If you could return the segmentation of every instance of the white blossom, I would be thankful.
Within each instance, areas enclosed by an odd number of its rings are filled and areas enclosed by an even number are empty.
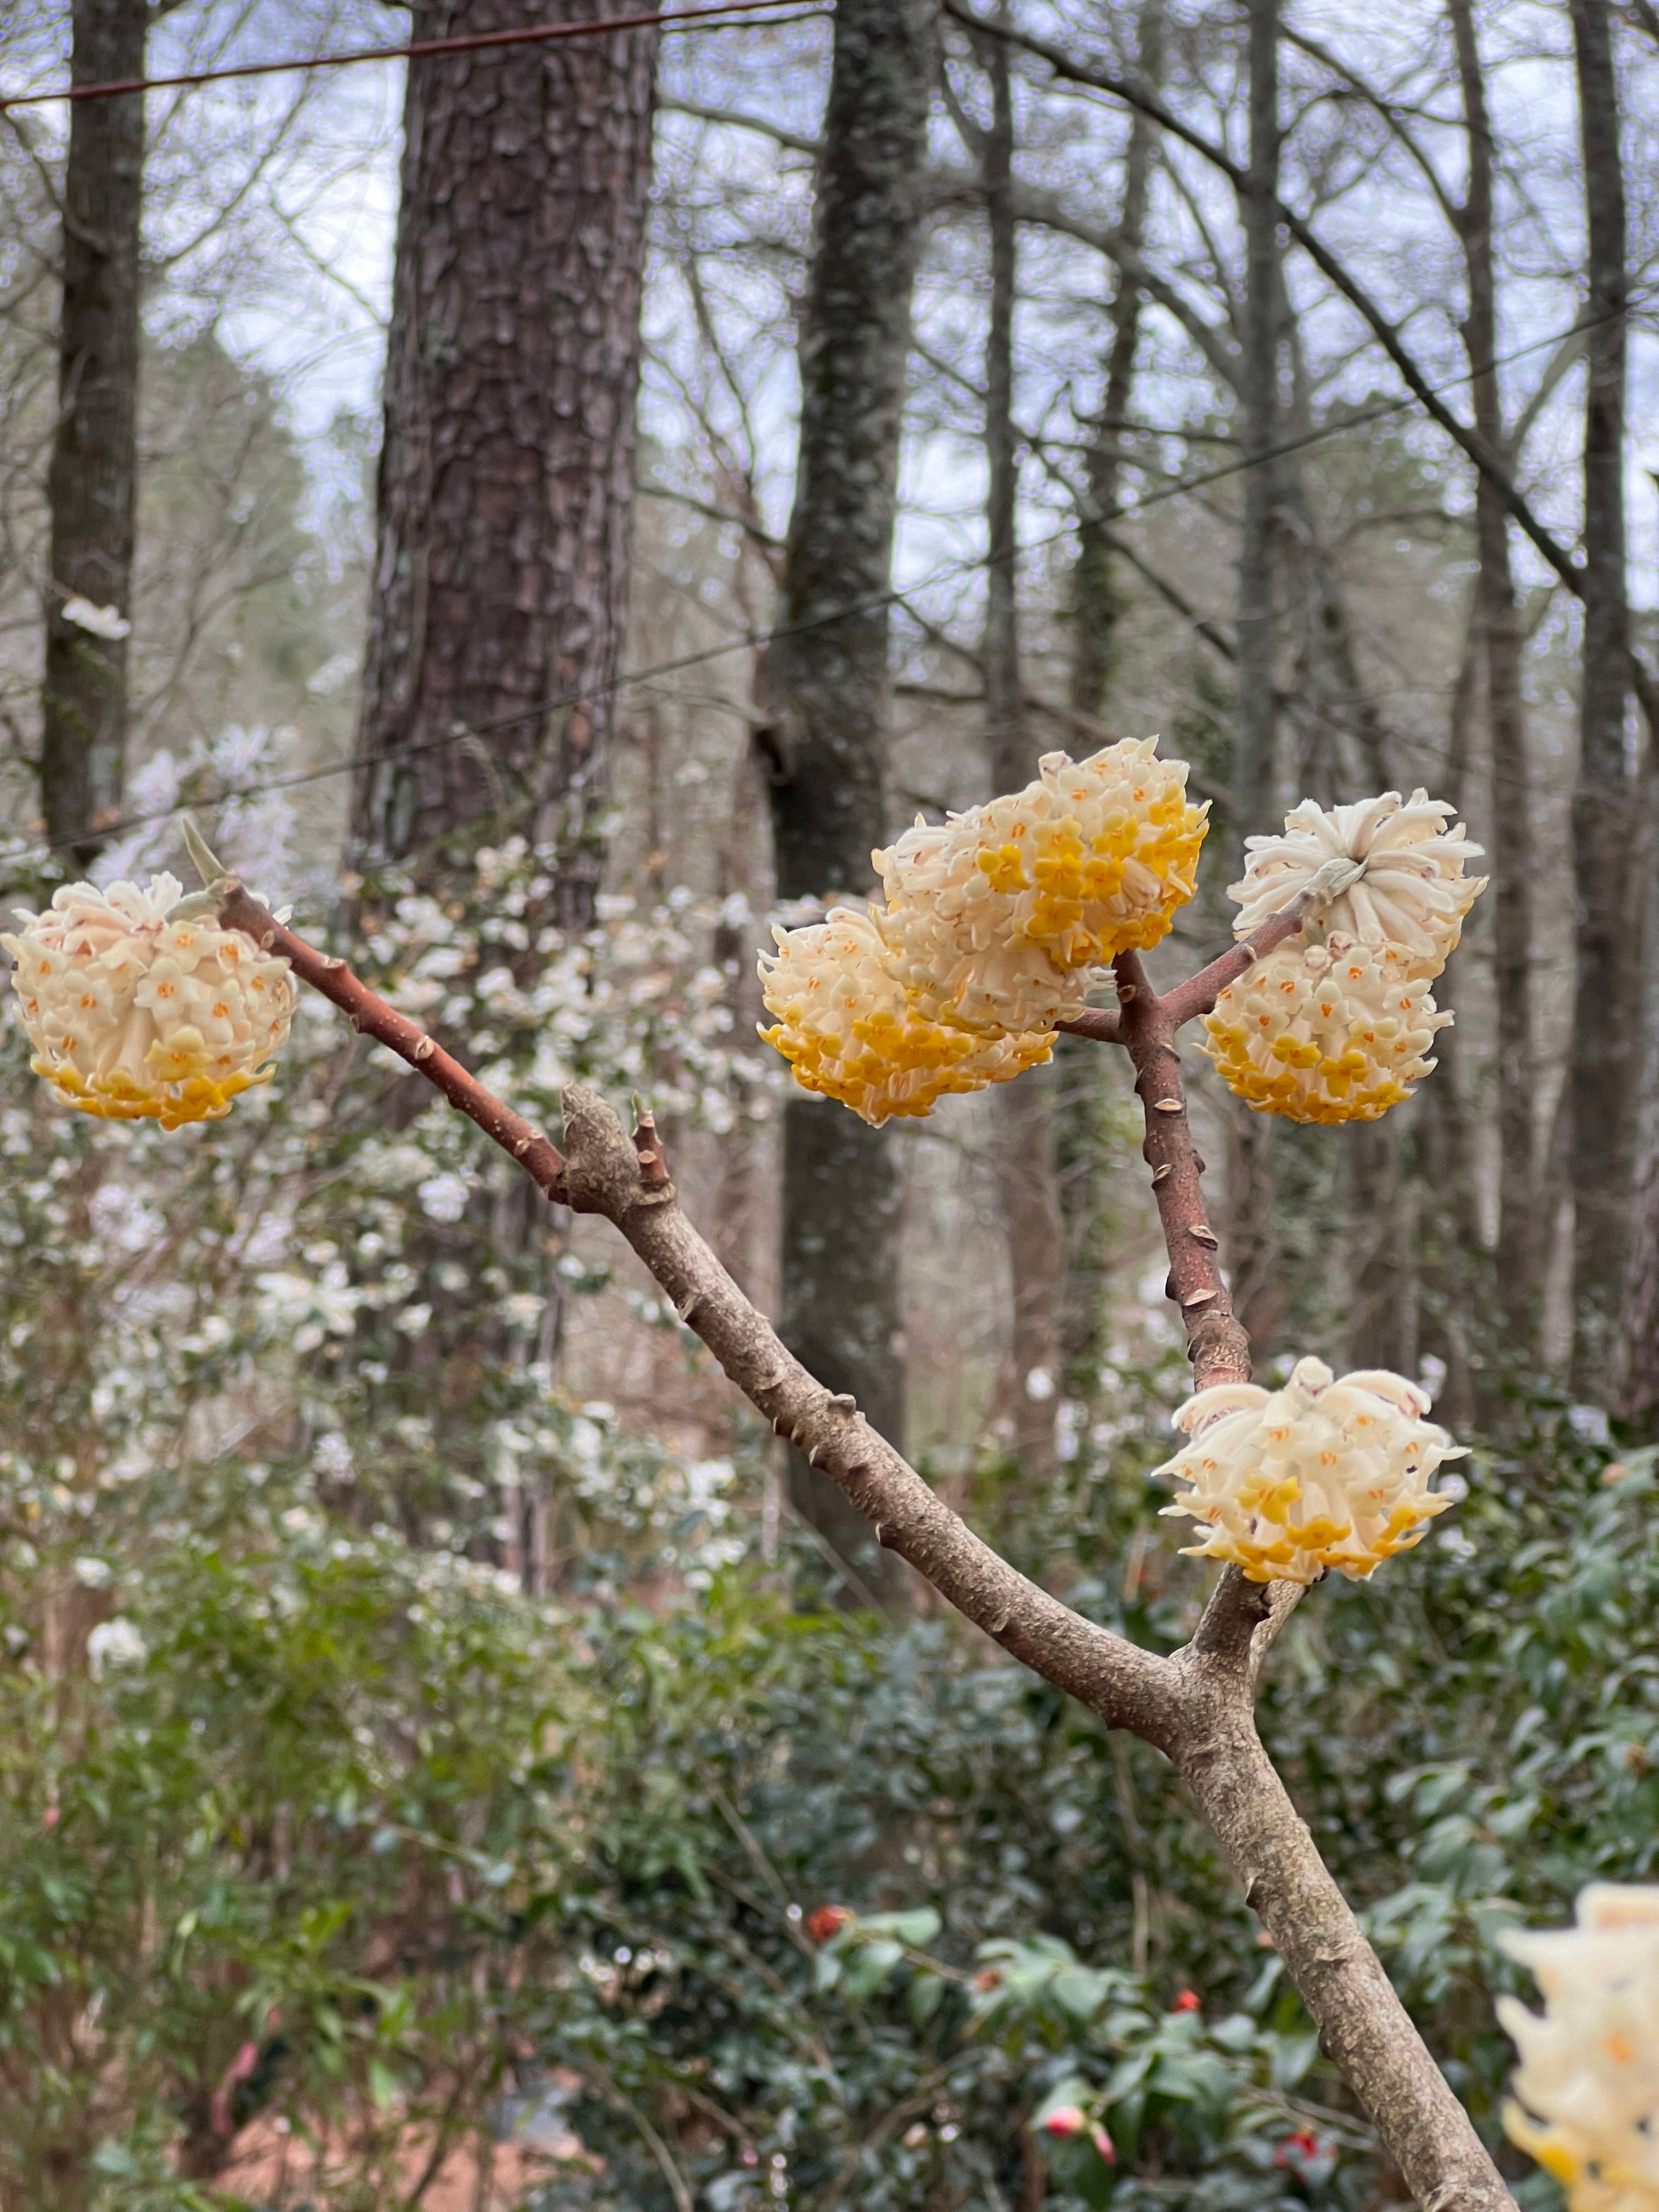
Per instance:
[[[1480,857],[1482,848],[1468,840],[1462,823],[1446,827],[1454,809],[1419,789],[1407,801],[1396,792],[1328,811],[1305,799],[1286,816],[1284,834],[1249,837],[1245,876],[1228,891],[1242,908],[1234,928],[1242,938],[1291,903],[1328,861],[1344,858],[1360,865],[1363,873],[1323,909],[1323,924],[1366,945],[1397,947],[1407,977],[1433,979],[1458,943],[1462,921],[1487,880],[1464,875],[1465,861]]]
[[[101,1680],[110,1670],[142,1667],[149,1656],[149,1645],[134,1622],[119,1614],[92,1628],[88,1638],[88,1660],[94,1680]]]
[[[64,619],[89,634],[107,641],[119,641],[130,635],[131,624],[113,605],[100,606],[83,596],[72,595],[65,599],[62,611]]]
[[[172,875],[159,874],[145,888],[119,881],[102,890],[86,883],[61,887],[43,915],[20,911],[21,932],[0,936],[15,963],[12,981],[20,1018],[35,1050],[32,1065],[68,1105],[95,1115],[125,1120],[155,1117],[167,1128],[226,1114],[237,1094],[271,1078],[270,1056],[287,1039],[295,994],[286,961],[262,951],[248,936],[206,919],[174,917],[182,887]]]
[[[1580,1891],[1572,1929],[1510,1933],[1500,1939],[1505,1950],[1533,1972],[1547,2001],[1539,2016],[1511,1996],[1498,1998],[1498,2014],[1521,2054],[1513,2084],[1517,2100],[1504,2108],[1510,2136],[1565,2186],[1571,2212],[1652,2212],[1659,2203],[1659,1887],[1597,1883]]]
[[[444,1224],[459,1221],[465,1213],[470,1189],[465,1177],[453,1171],[444,1171],[422,1180],[416,1187],[416,1194],[422,1210],[428,1218]]]
[[[1188,1553],[1233,1562],[1253,1581],[1291,1580],[1310,1584],[1326,1566],[1363,1579],[1382,1560],[1419,1542],[1430,1521],[1453,1503],[1427,1487],[1440,1464],[1467,1455],[1442,1428],[1425,1419],[1430,1401],[1414,1383],[1384,1370],[1363,1370],[1336,1380],[1323,1362],[1302,1358],[1279,1392],[1248,1383],[1213,1385],[1186,1401],[1172,1419],[1192,1440],[1155,1473],[1184,1480],[1191,1488],[1163,1512],[1206,1523],[1209,1533]]]
[[[1409,964],[1389,947],[1370,947],[1334,934],[1328,944],[1309,943],[1299,935],[1276,948],[1220,994],[1205,1024],[1207,1042],[1198,1048],[1210,1057],[1230,1089],[1255,1109],[1309,1124],[1375,1119],[1410,1096],[1412,1087],[1437,1064],[1424,1055],[1437,1032],[1452,1023],[1452,1014],[1437,1010],[1426,981],[1409,976]]]

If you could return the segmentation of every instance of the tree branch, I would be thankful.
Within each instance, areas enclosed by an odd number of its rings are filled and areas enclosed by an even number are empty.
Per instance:
[[[566,1158],[410,1021],[368,989],[341,959],[324,956],[284,927],[234,878],[220,877],[208,886],[224,926],[241,928],[432,1083],[526,1170],[548,1196],[613,1222],[688,1324],[768,1421],[830,1475],[893,1548],[1006,1651],[1116,1727],[1127,1728],[1170,1755],[1205,1811],[1319,2031],[1425,2212],[1515,2212],[1501,2179],[1389,1982],[1261,1745],[1250,1711],[1256,1673],[1293,1600],[1225,1571],[1191,1644],[1165,1660],[1073,1613],[992,1552],[866,1421],[851,1398],[830,1394],[794,1358],[681,1211],[654,1127],[644,1114],[632,1139],[599,1095],[577,1085],[565,1091]],[[1208,982],[1157,999],[1133,952],[1117,961],[1122,1038],[1136,1063],[1161,1217],[1199,1380],[1249,1374],[1249,1340],[1232,1316],[1201,1214],[1197,1160],[1180,1091],[1171,1006],[1213,1003]],[[1291,933],[1332,886],[1323,882],[1205,975]]]

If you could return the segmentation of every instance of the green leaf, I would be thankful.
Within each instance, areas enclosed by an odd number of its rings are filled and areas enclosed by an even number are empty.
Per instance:
[[[893,1970],[903,1960],[904,1948],[901,1942],[879,1939],[861,1943],[844,1966],[841,1984],[843,1993],[851,2002],[861,2002],[876,1993]]]

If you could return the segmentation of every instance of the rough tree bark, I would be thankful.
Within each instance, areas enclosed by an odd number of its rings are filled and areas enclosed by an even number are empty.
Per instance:
[[[1009,51],[1006,40],[987,41],[984,58],[992,94],[991,123],[977,137],[988,229],[990,294],[985,362],[988,563],[983,653],[988,754],[993,793],[1015,791],[1036,775],[1040,749],[1024,708],[1018,621],[1017,511],[1019,471],[1013,392],[1017,264],[1017,222],[1012,195],[1015,132]],[[1028,1474],[1049,1474],[1055,1465],[1055,1394],[1060,1377],[1060,1327],[1064,1253],[1054,1167],[1053,1066],[1024,1083],[1000,1087],[992,1097],[994,1164],[1010,1270],[1009,1394],[1016,1452]]]
[[[1243,327],[1238,386],[1243,458],[1255,463],[1244,471],[1237,597],[1235,738],[1229,860],[1242,870],[1243,838],[1274,827],[1276,471],[1267,459],[1279,427],[1279,343],[1282,289],[1279,264],[1278,192],[1279,149],[1278,0],[1248,0],[1249,167],[1241,196],[1246,257]],[[1239,1302],[1253,1335],[1268,1338],[1278,1317],[1273,1224],[1273,1131],[1266,1117],[1236,1109],[1227,1118],[1227,1250]]]
[[[779,896],[861,899],[872,887],[871,853],[886,834],[884,779],[890,720],[888,588],[929,102],[936,70],[936,0],[840,0],[819,163],[814,247],[800,349],[802,410],[796,495],[785,556],[779,626],[766,672],[774,713],[772,816]],[[826,1103],[795,1097],[783,1111],[781,1330],[787,1344],[836,1390],[855,1391],[890,1434],[903,1435],[899,1158],[893,1130],[874,1131]],[[790,1472],[793,1500],[879,1596],[896,1602],[903,1585],[840,1493],[797,1455]]]
[[[597,827],[613,723],[611,691],[626,609],[642,269],[650,165],[656,32],[647,27],[533,50],[505,49],[430,58],[410,64],[380,477],[378,545],[358,749],[354,834],[363,859],[410,856],[482,817],[504,817],[563,848],[560,901],[567,923],[585,920],[602,861]],[[509,27],[538,19],[526,0],[421,0],[410,27],[416,39]],[[603,0],[564,0],[571,21],[605,15]]]
[[[1637,1076],[1641,1066],[1643,910],[1633,893],[1632,848],[1642,817],[1625,741],[1630,670],[1624,487],[1628,267],[1620,109],[1612,48],[1613,13],[1603,0],[1571,0],[1588,228],[1587,313],[1601,319],[1586,334],[1587,385],[1583,450],[1583,625],[1579,765],[1572,811],[1577,906],[1576,1011],[1571,1060],[1576,1285],[1578,1325],[1574,1368],[1586,1388],[1605,1376],[1625,1266],[1633,1170]]]
[[[1476,620],[1490,745],[1500,1159],[1497,1296],[1510,1349],[1523,1358],[1535,1344],[1540,1243],[1534,1230],[1537,1214],[1531,975],[1532,955],[1530,778],[1522,687],[1523,639],[1510,557],[1508,510],[1493,482],[1478,474],[1475,486],[1477,545]],[[1497,455],[1510,456],[1494,362],[1498,349],[1493,228],[1492,140],[1472,0],[1449,0],[1468,149],[1468,184],[1455,221],[1465,258],[1468,310],[1461,329],[1471,370],[1474,412],[1479,434]]]
[[[63,217],[58,405],[47,479],[51,525],[40,777],[48,838],[71,841],[75,860],[84,866],[100,849],[99,825],[118,813],[123,789],[127,708],[126,639],[100,637],[64,618],[65,602],[77,597],[128,616],[135,546],[137,410],[140,334],[140,248],[144,138],[144,99],[138,95],[76,101],[71,107]],[[147,0],[74,0],[71,82],[79,84],[142,77],[151,9]]]

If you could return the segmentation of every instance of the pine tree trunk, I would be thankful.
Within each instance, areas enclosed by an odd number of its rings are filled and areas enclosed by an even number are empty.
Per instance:
[[[778,893],[781,899],[865,897],[872,885],[870,854],[886,835],[884,781],[890,724],[889,610],[878,601],[889,585],[927,118],[935,66],[935,0],[840,0],[819,167],[814,249],[800,354],[802,409],[796,500],[787,544],[778,637],[767,668],[777,763],[771,801]],[[831,1389],[853,1393],[876,1427],[901,1444],[904,1428],[900,1158],[893,1129],[870,1130],[842,1107],[794,1095],[784,1108],[781,1335]],[[905,1586],[896,1562],[872,1545],[867,1526],[838,1490],[796,1456],[790,1473],[794,1501],[879,1597],[896,1602]]]
[[[42,703],[41,792],[49,838],[74,841],[74,858],[84,866],[100,848],[96,829],[118,813],[123,788],[127,712],[126,639],[100,637],[64,617],[64,604],[76,597],[129,616],[136,526],[137,420],[140,336],[140,244],[144,141],[143,97],[136,95],[76,102],[71,108],[63,220],[58,408],[48,473],[51,534]],[[74,0],[71,79],[77,85],[143,76],[149,0]]]
[[[410,63],[380,480],[378,545],[362,717],[354,830],[365,860],[433,854],[447,835],[493,817],[561,844],[562,920],[584,921],[603,860],[598,828],[613,726],[612,690],[627,604],[641,283],[651,159],[655,30],[638,28],[590,40],[432,58]],[[416,39],[516,27],[543,16],[525,0],[425,0],[411,15]],[[570,21],[604,16],[604,0],[564,0]]]
[[[1476,480],[1477,631],[1483,665],[1491,759],[1500,1174],[1497,1291],[1509,1351],[1523,1359],[1535,1350],[1541,1244],[1534,1226],[1538,1216],[1534,1109],[1536,1091],[1531,1006],[1533,845],[1530,818],[1530,779],[1522,688],[1522,636],[1510,558],[1508,514],[1498,488],[1482,474]],[[1450,0],[1468,151],[1468,182],[1457,222],[1465,254],[1468,307],[1462,333],[1471,368],[1475,427],[1492,453],[1507,452],[1497,376],[1490,367],[1498,350],[1493,228],[1492,135],[1471,0]]]
[[[1632,1188],[1637,1075],[1641,1063],[1641,915],[1631,860],[1642,815],[1626,745],[1629,641],[1623,479],[1627,349],[1627,244],[1620,112],[1612,52],[1612,12],[1603,0],[1571,0],[1585,184],[1589,247],[1587,313],[1602,319],[1586,334],[1587,388],[1583,458],[1583,628],[1579,768],[1572,811],[1577,899],[1577,993],[1571,1074],[1577,1335],[1574,1365],[1580,1388],[1592,1389],[1605,1378],[1624,1271]]]
[[[1018,459],[1012,403],[1018,234],[1012,194],[1014,128],[1008,46],[996,38],[985,42],[993,118],[980,143],[989,237],[990,295],[985,372],[988,566],[984,647],[987,735],[992,789],[1000,793],[1018,789],[1036,775],[1039,750],[1024,710],[1019,644],[1017,562]],[[1054,1068],[1037,1069],[992,1093],[995,1169],[1012,1282],[1008,1402],[1012,1408],[1015,1449],[1027,1474],[1047,1476],[1055,1465],[1055,1401],[1060,1357],[1060,1327],[1064,1249],[1056,1185],[1053,1120]]]

